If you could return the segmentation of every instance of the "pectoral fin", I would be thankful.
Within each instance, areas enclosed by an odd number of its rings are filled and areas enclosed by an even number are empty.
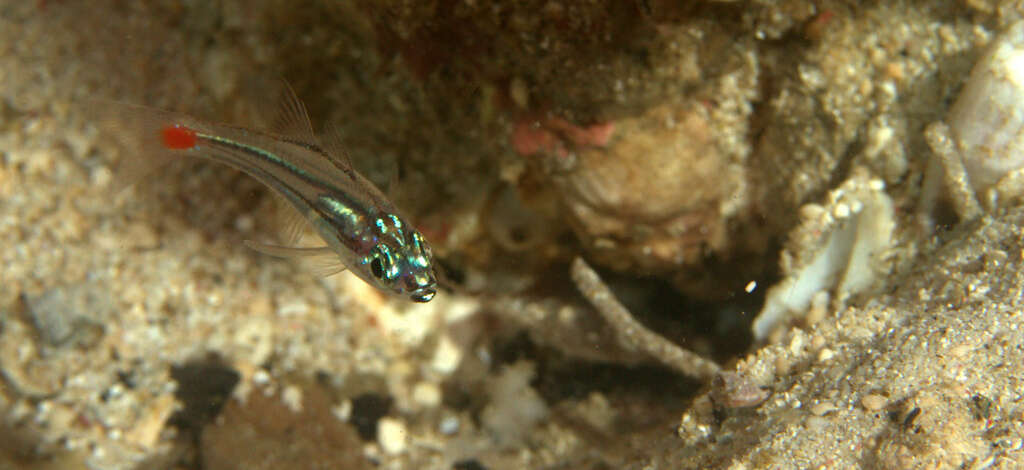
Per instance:
[[[330,254],[334,255],[333,250],[327,246],[317,247],[292,247],[262,243],[251,240],[244,240],[244,244],[249,248],[264,254],[281,258],[288,258],[305,257]]]
[[[307,267],[316,277],[326,277],[344,271],[346,267],[336,253],[329,246],[313,247],[292,247],[262,243],[250,240],[244,240],[244,244],[251,249],[267,255],[282,258],[301,258],[308,260]]]

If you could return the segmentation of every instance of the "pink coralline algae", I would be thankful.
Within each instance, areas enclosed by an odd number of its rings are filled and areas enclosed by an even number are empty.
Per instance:
[[[582,147],[606,147],[610,141],[615,129],[614,123],[599,123],[586,126],[577,126],[564,119],[555,117],[539,119],[524,118],[516,122],[511,137],[512,146],[517,153],[523,156],[529,156],[543,153],[563,158],[569,156],[569,148],[567,144],[577,148]]]

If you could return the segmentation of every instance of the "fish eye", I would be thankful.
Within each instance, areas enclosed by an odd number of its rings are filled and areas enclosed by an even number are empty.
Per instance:
[[[371,270],[373,276],[379,279],[383,279],[384,272],[383,265],[379,257],[374,257],[370,264]]]
[[[370,270],[373,271],[374,275],[377,279],[381,279],[384,274],[384,266],[381,265],[381,258],[374,258],[374,260],[370,262]]]

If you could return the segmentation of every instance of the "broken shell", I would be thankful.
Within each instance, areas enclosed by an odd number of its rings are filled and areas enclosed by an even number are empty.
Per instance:
[[[832,291],[837,302],[841,304],[851,296],[869,290],[888,269],[885,255],[892,244],[895,225],[893,202],[884,191],[884,182],[869,178],[866,171],[856,169],[852,177],[827,196],[824,207],[814,206],[801,210],[802,222],[791,232],[780,262],[786,278],[768,290],[764,307],[752,325],[755,338],[762,340],[794,315],[805,316],[813,305],[812,301],[819,292]],[[837,212],[848,212],[844,218],[832,217]]]
[[[976,192],[982,192],[996,183],[1009,172],[1024,167],[1024,79],[1024,20],[1014,24],[995,39],[987,52],[976,64],[962,92],[951,110],[947,121],[957,144],[971,183]]]

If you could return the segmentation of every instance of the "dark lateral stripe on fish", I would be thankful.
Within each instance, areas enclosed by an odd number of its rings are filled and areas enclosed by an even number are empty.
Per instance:
[[[244,144],[233,140],[207,134],[197,133],[199,138],[213,145],[219,145],[233,149],[261,159],[275,165],[297,176],[310,184],[324,189],[326,196],[358,212],[361,205],[353,199],[344,196],[344,192],[338,188],[308,173],[276,155],[261,148]],[[326,209],[324,205],[315,203],[302,195],[290,189],[287,184],[275,176],[252,165],[246,165],[246,171],[257,172],[259,176],[275,183],[278,190],[284,192],[302,202],[320,217],[331,222],[336,226],[341,216],[332,210]],[[346,238],[348,248],[355,250],[361,247],[360,240],[355,233],[338,233]],[[375,209],[361,211],[374,218]]]

